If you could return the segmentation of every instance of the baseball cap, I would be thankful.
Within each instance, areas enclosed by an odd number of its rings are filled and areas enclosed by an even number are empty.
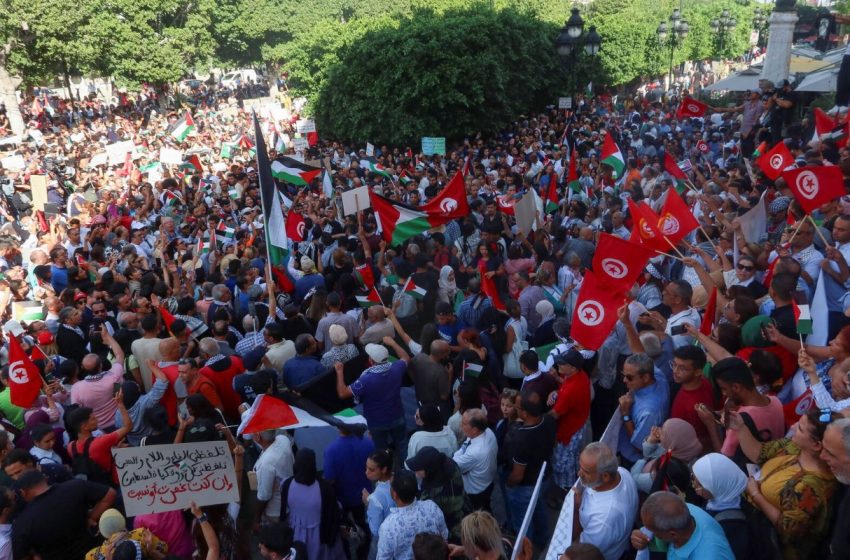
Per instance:
[[[435,448],[431,446],[426,446],[419,450],[413,458],[408,458],[405,463],[409,470],[414,471],[424,470],[427,465],[436,463],[442,454]]]
[[[370,358],[374,363],[379,364],[384,362],[389,358],[389,353],[387,349],[382,345],[372,343],[365,345],[365,351]]]

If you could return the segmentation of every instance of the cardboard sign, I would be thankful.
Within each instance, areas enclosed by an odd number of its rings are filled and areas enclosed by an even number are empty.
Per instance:
[[[366,152],[367,156],[374,156],[375,150],[374,144],[368,143],[366,145]]]
[[[92,156],[88,164],[90,169],[102,165],[106,165],[108,162],[108,155],[105,151]]]
[[[4,169],[12,171],[18,171],[23,170],[26,166],[25,160],[22,155],[13,155],[2,159],[1,161]]]
[[[114,448],[112,452],[114,457],[127,516],[132,517],[143,514],[171,511],[188,508],[193,501],[199,506],[239,502],[236,476],[230,451],[224,441],[184,444],[160,445],[128,448]]]
[[[133,141],[123,141],[107,145],[105,148],[108,156],[108,162],[110,166],[123,165],[126,159],[127,152],[132,153],[131,158],[136,158],[136,147]]]
[[[558,102],[558,108],[561,109],[571,109],[572,107],[572,98],[570,97],[559,97]]]
[[[43,175],[32,175],[30,178],[31,193],[33,204],[36,210],[44,211],[44,205],[47,201],[47,182],[48,184],[47,176]]]
[[[298,133],[305,134],[307,133],[316,132],[316,128],[314,120],[309,119],[299,119],[296,123],[296,130]]]
[[[293,138],[293,146],[294,150],[299,151],[305,151],[309,148],[309,144],[307,139],[303,137],[298,138]]]
[[[160,162],[166,165],[179,165],[183,163],[183,154],[181,150],[167,147],[163,147],[160,149],[159,160]]]
[[[421,141],[423,154],[429,156],[436,154],[442,155],[446,155],[446,142],[445,137],[422,137]]]
[[[343,211],[345,216],[354,214],[358,211],[362,211],[371,207],[368,188],[366,185],[358,188],[342,192]]]

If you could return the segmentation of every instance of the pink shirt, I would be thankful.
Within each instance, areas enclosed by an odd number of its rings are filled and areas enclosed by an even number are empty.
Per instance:
[[[113,427],[115,423],[115,415],[117,406],[113,397],[114,393],[113,388],[115,383],[122,383],[124,370],[122,363],[115,363],[109,371],[94,376],[90,376],[85,379],[74,384],[71,388],[71,402],[92,409],[94,415],[98,421],[98,428],[102,430]]]
[[[786,430],[782,403],[774,396],[769,396],[770,404],[764,407],[750,406],[742,406],[738,409],[738,413],[747,413],[752,419],[759,433],[770,440],[775,440],[784,437]],[[720,452],[729,457],[734,456],[739,446],[738,433],[734,430],[728,430]],[[745,427],[740,429],[749,429]]]
[[[134,518],[134,528],[146,528],[167,544],[169,554],[181,558],[190,558],[194,550],[194,544],[190,532],[181,510],[140,515]]]

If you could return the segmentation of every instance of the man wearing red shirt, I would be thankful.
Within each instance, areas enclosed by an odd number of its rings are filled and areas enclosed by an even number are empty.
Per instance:
[[[163,360],[157,363],[148,362],[152,372],[156,367],[168,378],[169,386],[159,403],[166,409],[169,425],[176,426],[178,422],[178,404],[187,396],[185,386],[179,378],[178,363],[181,353],[180,343],[174,338],[166,338],[159,343],[159,352]]]
[[[705,425],[701,420],[695,408],[702,403],[711,410],[716,410],[716,399],[711,384],[702,374],[706,361],[704,350],[692,345],[678,347],[674,352],[674,357],[671,365],[673,380],[679,388],[672,402],[670,418],[678,418],[686,421],[692,425],[705,449],[711,449],[711,443],[709,434]]]
[[[200,356],[205,362],[199,373],[211,381],[215,385],[217,394],[221,399],[223,407],[222,411],[226,419],[233,421],[240,419],[239,406],[242,401],[240,397],[233,388],[233,378],[243,373],[245,369],[242,360],[237,356],[226,356],[220,353],[220,348],[217,342],[212,338],[205,338],[199,342]]]
[[[549,413],[557,420],[556,446],[553,455],[553,471],[556,484],[565,491],[570,489],[576,480],[578,469],[578,461],[583,442],[587,440],[591,400],[591,384],[587,374],[583,371],[584,361],[580,353],[572,348],[570,350],[555,357],[555,376],[561,384]],[[549,405],[555,394],[549,396]]]
[[[68,422],[71,428],[77,435],[76,439],[68,444],[67,450],[72,459],[72,466],[75,475],[85,475],[89,481],[108,485],[117,481],[111,450],[118,445],[133,428],[133,422],[123,402],[123,396],[120,389],[114,398],[121,418],[121,427],[112,432],[95,437],[91,434],[98,428],[98,421],[91,408],[85,407],[80,407],[72,411],[69,415]],[[83,457],[87,454],[90,461],[81,460],[77,461],[77,457]],[[89,463],[93,463],[97,466],[92,468]]]
[[[178,363],[178,368],[179,378],[185,386],[187,395],[200,394],[206,398],[214,408],[223,411],[223,405],[215,384],[205,376],[200,374],[197,362],[194,358],[181,359]]]

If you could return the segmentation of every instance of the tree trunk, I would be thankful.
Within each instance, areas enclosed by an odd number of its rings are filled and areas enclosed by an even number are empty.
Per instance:
[[[68,99],[73,100],[73,95],[71,87],[70,72],[67,61],[63,60],[63,71],[64,85],[67,91]]]
[[[22,135],[25,130],[25,125],[18,101],[15,91],[21,80],[10,75],[5,65],[4,60],[0,56],[0,101],[2,101],[6,109],[6,113],[8,118],[14,135]]]

